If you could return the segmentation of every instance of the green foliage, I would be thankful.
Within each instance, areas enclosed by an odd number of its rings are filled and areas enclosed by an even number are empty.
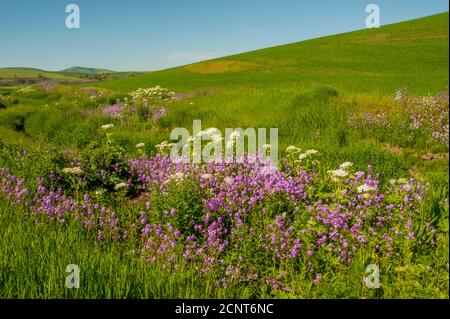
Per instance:
[[[126,159],[125,150],[120,146],[115,143],[111,138],[105,143],[100,143],[94,142],[89,144],[80,154],[80,166],[83,172],[83,180],[88,190],[95,190],[118,191],[119,189],[118,185],[128,184],[131,177],[128,172],[128,166]],[[126,194],[133,194],[135,190],[127,186],[123,186]]]
[[[0,109],[3,109],[10,106],[17,104],[19,100],[8,95],[0,95]]]
[[[198,224],[203,217],[202,209],[203,205],[199,187],[197,183],[188,179],[181,178],[182,180],[169,182],[165,191],[157,192],[152,196],[152,205],[154,216],[150,216],[150,220],[159,221],[165,221],[170,223],[183,234],[192,233],[194,228],[193,223]]]

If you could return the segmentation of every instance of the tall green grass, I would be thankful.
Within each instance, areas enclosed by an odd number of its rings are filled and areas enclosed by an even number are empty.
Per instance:
[[[138,258],[120,242],[108,241],[97,244],[94,234],[87,233],[77,224],[37,223],[22,209],[10,206],[4,199],[0,199],[0,227],[2,231],[2,244],[0,248],[0,298],[7,298],[167,298],[292,298],[289,293],[278,292],[274,295],[270,295],[263,289],[252,286],[231,285],[226,288],[215,286],[213,274],[200,276],[199,271],[191,265],[182,263],[176,272],[165,270],[157,264],[146,263]],[[307,273],[298,275],[291,285],[300,288],[301,298],[448,298],[448,236],[433,253],[413,258],[406,266],[386,264],[381,266],[381,289],[366,289],[362,279],[366,276],[365,269],[371,255],[361,250],[350,269],[332,274],[325,274],[321,285],[312,285]],[[80,288],[66,288],[66,279],[70,272],[66,272],[66,266],[76,264],[80,270]]]

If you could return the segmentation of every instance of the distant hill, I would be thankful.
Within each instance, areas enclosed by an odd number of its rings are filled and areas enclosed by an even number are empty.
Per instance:
[[[26,71],[24,72],[28,71],[33,73],[36,72],[50,72],[52,71],[47,71],[42,69],[29,67],[7,67],[2,69],[12,70],[13,72],[13,70]]]
[[[59,71],[59,73],[67,73],[86,74],[96,74],[111,73],[115,73],[115,71],[112,71],[107,69],[95,68],[80,67],[76,66],[78,67],[72,67]]]
[[[72,80],[75,78],[67,75],[61,74],[57,72],[53,72],[35,68],[19,67],[9,67],[5,68],[0,68],[0,79],[23,78],[39,78],[41,77],[50,79],[65,80]]]
[[[61,74],[57,72],[53,72],[35,68],[21,67],[8,67],[6,68],[0,68],[0,87],[14,86],[21,85],[32,85],[38,83],[43,83],[48,82],[65,84],[86,82],[89,80],[82,79],[78,76],[73,75],[69,74]]]
[[[6,68],[0,68],[0,86],[23,85],[28,85],[43,82],[50,81],[68,84],[71,83],[78,83],[83,82],[90,83],[96,81],[100,81],[108,79],[119,78],[124,77],[126,73],[114,73],[112,70],[91,68],[75,67],[66,69],[61,71],[48,71],[36,68],[22,67],[8,67]]]
[[[366,29],[258,50],[150,73],[137,73],[132,77],[102,82],[95,85],[122,91],[128,91],[141,87],[150,87],[158,84],[180,92],[187,92],[198,88],[232,86],[240,87],[245,86],[274,88],[275,87],[304,87],[329,86],[349,92],[392,95],[398,87],[407,87],[412,93],[425,94],[445,89],[448,85],[449,35],[449,16],[447,12],[427,17],[383,26],[376,29]]]

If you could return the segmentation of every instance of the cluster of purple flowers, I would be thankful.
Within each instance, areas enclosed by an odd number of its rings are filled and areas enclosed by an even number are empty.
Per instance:
[[[281,215],[276,216],[275,221],[267,226],[268,233],[264,235],[260,233],[259,238],[263,239],[264,238],[267,240],[263,242],[262,246],[266,249],[274,252],[278,259],[294,259],[298,257],[300,252],[302,245],[300,237],[295,236],[295,228],[292,223],[289,223],[286,217],[286,212]]]
[[[430,135],[432,140],[447,146],[449,145],[449,97],[448,92],[442,92],[433,96],[429,95],[421,98],[408,95],[404,93],[397,95],[397,100],[401,106],[401,111],[406,113],[409,119],[410,127],[414,130],[425,129]]]
[[[363,112],[362,114],[354,113],[349,116],[348,121],[351,127],[360,128],[374,127],[381,128],[387,128],[385,129],[392,127],[388,119],[388,115],[386,111],[382,110],[376,113],[368,112]]]
[[[151,113],[151,119],[156,122],[157,121],[161,118],[166,116],[168,113],[168,109],[165,107],[157,107],[159,108],[155,108]]]
[[[32,198],[29,197],[30,193],[24,186],[24,181],[9,173],[7,169],[4,168],[0,170],[0,191],[1,195],[9,199],[10,203],[14,205],[22,205],[29,208],[31,213],[36,216],[42,216],[51,221],[56,221],[60,223],[64,223],[71,218],[80,222],[85,229],[96,231],[98,239],[103,239],[105,234],[117,239],[120,235],[116,214],[110,210],[93,202],[86,193],[78,203],[74,198],[64,195],[62,188],[54,191],[39,183],[36,191]]]
[[[431,227],[423,229],[413,221],[419,213],[419,205],[425,195],[426,187],[413,179],[394,181],[382,192],[379,179],[370,173],[358,172],[350,175],[328,193],[319,193],[316,183],[321,177],[301,169],[293,176],[281,171],[270,174],[263,174],[258,163],[207,163],[199,165],[173,164],[167,156],[159,155],[155,157],[130,160],[131,170],[142,182],[146,190],[167,192],[168,182],[174,176],[196,181],[200,188],[203,200],[203,220],[199,223],[192,222],[196,231],[176,237],[187,261],[197,261],[203,271],[225,264],[224,257],[228,251],[239,249],[242,240],[251,240],[259,243],[262,250],[268,251],[275,261],[302,259],[312,270],[320,263],[324,253],[329,257],[334,256],[339,263],[350,264],[354,255],[361,247],[372,247],[381,258],[397,257],[403,240],[415,241],[417,232],[424,231],[431,235],[430,245],[436,244],[435,230]],[[273,202],[282,202],[292,209],[272,216]],[[269,220],[268,224],[258,225],[259,220]],[[247,231],[246,238],[242,237],[242,230]],[[158,250],[150,254],[156,259]],[[175,210],[166,215],[177,215]],[[161,237],[151,239],[157,243]],[[255,213],[258,217],[252,220]],[[425,243],[419,240],[418,244]]]
[[[124,103],[115,103],[117,104],[108,105],[101,107],[101,113],[106,116],[120,121],[125,122],[137,114],[137,106],[130,106]],[[168,110],[167,107],[161,106],[147,106],[146,104],[142,107],[144,113],[149,115],[148,118],[151,118],[152,121],[156,121],[168,114]]]
[[[395,128],[408,133],[408,137],[411,133],[418,132],[427,134],[430,142],[435,142],[449,147],[449,97],[448,92],[442,92],[433,96],[417,97],[410,95],[403,89],[397,91],[394,104],[387,110],[381,110],[375,113],[368,111],[361,113],[354,113],[349,116],[348,121],[351,126],[357,128],[382,128],[386,129]]]
[[[127,220],[109,209],[93,202],[87,193],[80,200],[64,194],[62,189],[54,190],[40,182],[34,195],[29,197],[23,181],[10,174],[6,169],[0,170],[0,192],[15,204],[28,206],[33,214],[63,223],[70,218],[82,224],[85,229],[96,231],[98,241],[107,238],[126,241],[130,233],[136,233],[140,238],[140,257],[149,262],[158,262],[168,269],[177,269],[182,261],[194,265],[203,273],[217,269],[222,275],[221,284],[225,286],[228,280],[251,281],[263,280],[275,289],[288,289],[277,280],[277,274],[268,274],[266,269],[255,268],[245,251],[249,246],[273,265],[294,262],[300,264],[310,272],[315,283],[320,283],[322,265],[332,260],[342,265],[351,264],[355,253],[363,247],[372,249],[380,258],[391,258],[397,256],[404,240],[415,244],[436,244],[436,231],[431,224],[422,225],[416,222],[420,204],[426,194],[425,186],[413,180],[393,180],[388,187],[381,187],[378,177],[373,175],[370,166],[368,172],[351,172],[346,176],[329,180],[330,176],[320,176],[317,171],[309,171],[300,167],[283,169],[268,174],[263,171],[261,161],[249,161],[228,163],[212,162],[197,164],[186,164],[174,163],[166,154],[128,160],[130,174],[134,176],[145,202],[135,220]],[[181,209],[170,207],[157,216],[151,195],[157,194],[162,199],[171,197],[173,190],[183,189],[194,192],[201,200],[196,219]],[[327,187],[323,187],[325,178]],[[193,184],[198,186],[191,190]]]
[[[115,104],[103,106],[101,112],[102,110],[103,115],[116,119],[121,119],[123,118],[126,107],[124,103],[117,103]],[[135,108],[130,108],[130,114],[135,114]]]
[[[29,204],[27,197],[29,193],[28,189],[24,185],[24,180],[18,178],[10,173],[8,169],[2,168],[0,171],[0,194],[9,199],[12,204],[28,206]]]
[[[62,189],[55,191],[49,190],[43,185],[39,185],[36,193],[34,196],[31,208],[31,212],[37,216],[41,215],[51,220],[55,220],[61,223],[65,223],[67,219],[71,218],[79,222],[85,229],[94,231],[97,235],[97,240],[103,240],[106,235],[114,239],[118,239],[121,235],[118,225],[118,219],[115,213],[105,207],[93,202],[88,194],[83,195],[82,199],[78,201],[69,196],[64,195]]]

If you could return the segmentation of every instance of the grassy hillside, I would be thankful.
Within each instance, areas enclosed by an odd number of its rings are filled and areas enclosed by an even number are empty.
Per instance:
[[[10,68],[0,68],[0,79],[7,80],[19,79],[28,80],[36,80],[36,82],[40,79],[66,81],[79,81],[81,77],[81,79],[91,78],[100,80],[100,76],[104,74],[113,74],[116,72],[109,70],[105,69],[95,68],[73,67],[56,72],[43,70],[42,69],[21,67],[12,67]],[[118,75],[110,78],[120,78],[125,75]]]
[[[60,74],[57,72],[51,72],[39,69],[31,68],[0,68],[0,79],[10,79],[15,77],[26,78],[32,78],[43,77],[51,79],[64,80],[72,80],[77,79],[71,76]]]
[[[34,68],[19,67],[15,68],[0,68],[0,86],[30,85],[35,83],[48,82],[52,83],[52,85],[56,83],[65,84],[88,83],[110,79],[119,79],[124,77],[128,74],[127,72],[115,73],[109,70],[103,69],[76,67],[70,68],[60,71],[48,71]]]
[[[414,92],[420,94],[432,93],[445,88],[445,84],[448,80],[448,12],[410,21],[383,26],[378,29],[369,29],[315,39],[236,55],[166,70],[136,75],[135,77],[98,84],[99,86],[124,91],[129,91],[136,88],[159,84],[180,91],[189,91],[193,89],[204,87],[235,86],[278,87],[310,87],[327,85],[350,92],[381,94],[393,94],[394,90],[401,86],[407,86]]]

